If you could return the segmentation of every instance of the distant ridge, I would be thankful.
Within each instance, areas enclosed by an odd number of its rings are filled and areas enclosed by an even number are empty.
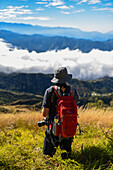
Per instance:
[[[15,33],[10,31],[2,30],[0,32],[0,38],[2,38],[7,42],[12,44],[12,45],[17,47],[21,49],[28,49],[29,52],[34,51],[39,52],[37,53],[44,52],[54,50],[60,50],[68,48],[71,50],[75,50],[78,49],[83,52],[86,53],[90,52],[93,49],[98,49],[104,51],[112,51],[113,49],[113,39],[112,39],[105,41],[94,41],[82,39],[69,38],[60,36],[53,36],[55,37],[40,35],[36,34],[32,35],[28,35]]]
[[[77,28],[65,27],[53,27],[41,26],[37,25],[35,26],[28,24],[18,23],[14,23],[0,22],[0,30],[6,30],[15,32],[21,34],[30,34],[28,35],[37,34],[41,34],[47,36],[64,36],[73,38],[82,39],[87,39],[97,41],[105,41],[109,39],[112,39],[113,37],[113,31],[112,31],[105,33],[95,32],[97,31],[87,32],[83,31]]]

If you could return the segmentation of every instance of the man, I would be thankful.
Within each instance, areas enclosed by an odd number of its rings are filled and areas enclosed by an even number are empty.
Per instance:
[[[60,142],[56,142],[57,140],[52,134],[48,133],[48,128],[50,127],[47,127],[47,128],[44,141],[43,154],[48,155],[52,157],[55,154],[56,148],[59,144],[61,149],[67,151],[61,154],[61,155],[63,159],[67,158],[69,155],[71,151],[71,145],[73,140],[72,136],[71,138],[65,138]],[[45,92],[44,99],[43,97],[43,102],[42,107],[43,105],[42,112],[42,113],[44,117],[49,117],[50,122],[53,122],[55,114],[56,114],[57,102],[58,97],[57,96],[54,91],[54,89],[53,87],[49,87]],[[51,82],[55,84],[55,85],[59,90],[60,96],[69,96],[70,94],[70,90],[71,90],[70,86],[65,83],[72,79],[72,75],[70,74],[68,74],[67,69],[64,67],[62,67],[55,70],[54,77],[51,81]],[[79,100],[79,96],[76,90],[74,88],[74,97],[75,101],[77,101]]]

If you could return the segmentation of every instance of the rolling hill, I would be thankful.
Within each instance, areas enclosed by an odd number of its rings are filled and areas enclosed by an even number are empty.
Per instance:
[[[0,105],[4,104],[19,105],[33,105],[37,103],[38,104],[42,103],[43,96],[42,98],[42,96],[28,93],[23,93],[6,90],[4,90],[0,89]]]

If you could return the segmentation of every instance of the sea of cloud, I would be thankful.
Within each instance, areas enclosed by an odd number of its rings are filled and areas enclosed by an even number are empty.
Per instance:
[[[75,78],[83,80],[93,80],[101,77],[108,76],[113,77],[113,51],[110,52],[106,51],[102,51],[93,49],[90,53],[82,53],[81,51],[77,50],[70,51],[68,48],[60,51],[51,51],[39,53],[34,52],[36,51],[29,52],[26,48],[25,50],[14,48],[11,47],[11,44],[9,44],[0,39],[0,72],[10,73],[13,72],[37,73],[53,73],[55,69],[59,67],[64,66],[68,68],[68,72],[72,74],[74,79]]]

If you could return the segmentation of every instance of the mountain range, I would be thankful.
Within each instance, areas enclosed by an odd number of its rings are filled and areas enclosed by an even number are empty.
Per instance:
[[[0,105],[4,103],[19,104],[26,104],[31,105],[37,103],[38,103],[38,106],[36,107],[40,108],[44,93],[46,89],[47,88],[52,85],[51,80],[53,78],[53,74],[43,74],[39,73],[35,74],[19,73],[14,73],[10,74],[0,73]],[[76,88],[80,95],[80,100],[78,104],[78,106],[86,105],[89,102],[95,102],[95,99],[102,100],[103,100],[106,105],[110,105],[110,101],[112,101],[113,97],[113,77],[106,77],[92,81],[83,81],[75,79],[73,79],[68,83],[71,85]]]
[[[98,31],[86,32],[81,30],[77,28],[67,27],[51,27],[36,25],[34,26],[29,24],[17,23],[12,23],[0,22],[0,30],[6,30],[21,34],[29,34],[27,35],[35,34],[39,34],[47,36],[62,36],[79,39],[87,39],[95,41],[105,41],[109,39],[113,39],[113,31],[111,31],[106,33],[96,32]]]
[[[51,37],[53,36],[47,36],[35,34],[31,35],[20,34],[9,31],[3,30],[1,30],[0,33],[0,38],[3,38],[7,43],[11,43],[13,46],[14,48],[15,46],[18,47],[20,49],[28,49],[29,52],[33,51],[40,52],[44,52],[54,50],[60,50],[68,48],[71,50],[75,50],[78,49],[83,52],[86,53],[90,52],[93,49],[98,49],[104,51],[112,51],[113,49],[113,39],[112,39],[105,41],[96,41],[81,39],[70,38],[61,36],[57,36]]]
[[[33,74],[35,73],[30,74],[26,73],[14,73],[8,74],[4,73],[0,73],[0,89],[15,91],[20,92],[31,93],[41,95],[43,96],[46,88],[47,88],[52,85],[51,80],[53,78],[53,74],[45,74],[39,73]],[[113,77],[106,77],[104,78],[99,79],[92,81],[84,81],[76,79],[72,79],[69,83],[71,85],[76,88],[80,95],[81,96],[92,96],[90,95],[94,92],[100,94],[105,94],[112,93],[113,91]]]

